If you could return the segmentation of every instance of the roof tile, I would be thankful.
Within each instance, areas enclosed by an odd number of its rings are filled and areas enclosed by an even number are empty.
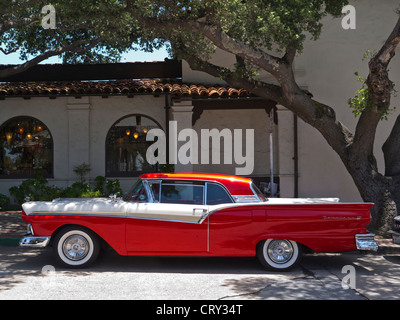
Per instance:
[[[215,98],[248,97],[252,95],[246,90],[218,85],[211,86],[200,84],[187,84],[168,82],[161,80],[116,80],[114,81],[93,81],[71,82],[18,82],[0,83],[0,96],[4,97],[21,96],[50,96],[58,95],[62,96],[69,95],[119,95],[140,93],[143,94],[152,94],[169,93],[176,97],[206,97]]]

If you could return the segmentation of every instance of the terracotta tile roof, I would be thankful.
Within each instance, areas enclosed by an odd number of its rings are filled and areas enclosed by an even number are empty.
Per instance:
[[[247,90],[221,86],[222,85],[209,86],[211,85],[173,83],[160,80],[117,80],[113,81],[96,81],[64,82],[18,82],[0,83],[0,97],[15,97],[22,96],[26,97],[33,96],[54,96],[99,95],[103,96],[114,95],[157,94],[168,93],[176,97],[209,98],[221,98],[248,97],[252,96]]]

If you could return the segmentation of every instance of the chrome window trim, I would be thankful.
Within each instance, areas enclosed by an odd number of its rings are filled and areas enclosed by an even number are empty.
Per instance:
[[[161,200],[161,192],[162,186],[164,183],[168,184],[167,180],[172,181],[186,181],[195,183],[196,182],[203,182],[204,184],[204,188],[206,188],[207,183],[214,183],[222,187],[227,193],[233,202],[234,203],[245,203],[262,202],[257,195],[255,191],[252,187],[253,180],[250,180],[249,185],[250,189],[253,193],[253,195],[232,195],[226,187],[226,186],[219,182],[214,180],[191,179],[187,179],[165,178],[147,178],[145,179],[140,179],[143,181],[160,181],[160,195],[159,199]],[[206,205],[206,193],[203,198],[203,205]],[[254,197],[249,200],[243,199],[246,197]],[[180,184],[178,183],[173,183],[176,184]],[[181,185],[185,185],[187,184],[183,184]],[[253,199],[255,200],[250,200]]]
[[[208,182],[206,182],[204,186],[203,193],[203,205],[207,205],[207,196]]]
[[[153,193],[152,193],[148,184],[148,181],[146,180],[142,180],[143,185],[145,189],[145,191],[147,195],[147,201],[143,201],[143,202],[147,202],[154,203]]]
[[[157,183],[159,183],[160,184],[158,193],[158,199],[160,200],[161,198],[161,190],[162,180],[159,179],[142,179],[142,181],[146,181],[147,187],[148,185],[148,191],[146,188],[146,192],[149,192],[151,194],[152,202],[150,203],[159,203],[161,202],[156,200],[155,200],[153,191],[152,190],[149,184],[150,182],[149,180],[151,180],[151,182]]]
[[[220,186],[226,191],[228,195],[234,203],[236,202],[234,197],[229,191],[226,187],[226,186],[219,182],[214,180],[191,179],[186,179],[166,178],[161,179],[157,178],[147,178],[141,180],[145,181],[143,180],[150,181],[160,181],[160,200],[161,198],[161,192],[162,184],[168,184],[167,180],[172,181],[181,181],[196,182],[200,182],[204,183],[204,188],[206,189],[207,182],[208,183],[212,183],[216,184]],[[207,203],[206,200],[206,192],[204,195],[203,201],[204,199],[203,205]],[[251,189],[253,193],[254,193],[254,189]],[[178,183],[173,183],[176,184],[180,184]],[[186,184],[181,184],[184,185],[188,185]]]
[[[256,197],[258,200],[258,202],[263,202],[259,197],[256,192],[252,186],[253,185],[253,181],[251,180],[249,184],[250,188],[251,189],[253,193]],[[264,197],[266,198],[265,195]]]
[[[236,196],[234,196],[235,202],[236,203],[255,203],[255,202],[259,203],[261,202],[257,195],[238,195]]]

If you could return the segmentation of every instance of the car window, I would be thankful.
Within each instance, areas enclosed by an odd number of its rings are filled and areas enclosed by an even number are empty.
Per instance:
[[[252,182],[251,185],[252,188],[261,202],[264,202],[268,200],[266,198],[256,185]]]
[[[226,203],[232,203],[233,201],[232,199],[224,188],[217,184],[213,183],[208,183],[207,186],[207,195],[206,197],[208,206],[209,205],[214,205]]]
[[[178,184],[174,184],[162,183],[161,188],[161,203],[189,204],[202,205],[204,196],[203,197],[204,185]]]
[[[147,202],[148,200],[147,194],[144,186],[142,180],[139,180],[128,193],[124,198],[125,201],[140,202]]]
[[[148,184],[149,184],[150,189],[153,195],[153,198],[155,202],[160,202],[160,181],[152,181],[150,180]]]

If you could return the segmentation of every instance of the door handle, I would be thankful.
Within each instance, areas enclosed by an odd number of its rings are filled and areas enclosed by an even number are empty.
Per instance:
[[[205,208],[193,208],[193,215],[195,215],[196,211],[201,211],[203,214],[208,212],[209,211]]]

